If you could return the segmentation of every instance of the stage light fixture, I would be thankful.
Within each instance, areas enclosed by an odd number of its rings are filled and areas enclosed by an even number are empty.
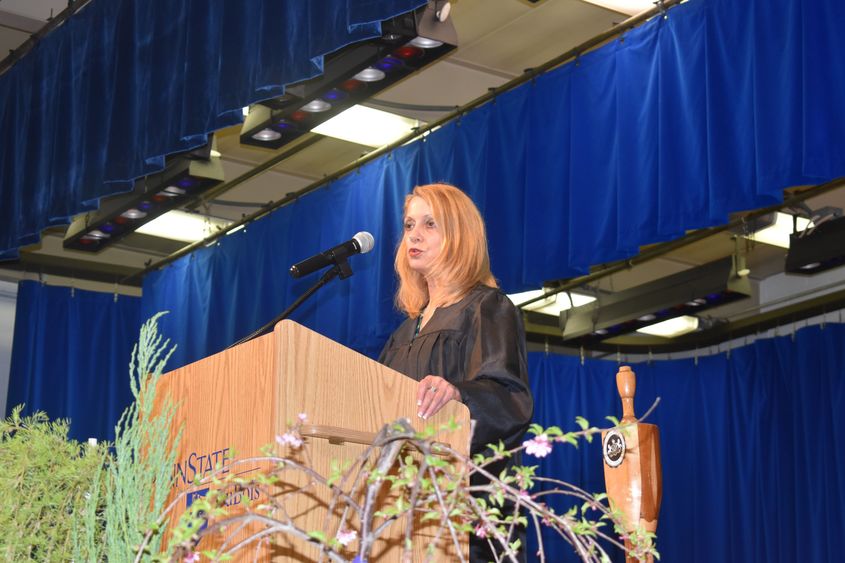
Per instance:
[[[272,149],[277,149],[313,130],[322,123],[369,98],[452,51],[457,47],[457,34],[450,19],[440,20],[436,14],[443,14],[443,4],[431,1],[427,6],[382,22],[382,36],[347,46],[324,57],[324,71],[321,76],[287,87],[284,95],[251,106],[242,126],[240,143]]]
[[[790,247],[786,257],[785,271],[790,274],[811,275],[845,265],[845,217],[839,217],[819,223],[817,226],[798,233],[793,233],[790,237]]]
[[[664,278],[609,295],[589,304],[563,311],[560,316],[560,325],[564,340],[574,344],[588,346],[616,336],[633,332],[647,326],[678,317],[698,314],[705,310],[749,297],[751,293],[751,286],[747,276],[738,276],[733,256],[683,271]]]
[[[63,243],[64,248],[93,252],[97,252],[135,231],[141,226],[193,199],[208,189],[221,183],[224,179],[223,168],[219,156],[212,156],[211,141],[206,147],[169,158],[164,170],[160,173],[137,180],[133,191],[102,199],[98,209],[76,217],[67,230]]]

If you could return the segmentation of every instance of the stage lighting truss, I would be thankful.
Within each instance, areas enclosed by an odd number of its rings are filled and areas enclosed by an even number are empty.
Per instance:
[[[324,58],[324,72],[321,76],[287,87],[283,96],[263,101],[250,107],[241,130],[240,143],[277,150],[334,116],[374,95],[454,50],[457,45],[457,35],[450,19],[441,21],[436,14],[443,12],[433,1],[427,6],[382,22],[382,37],[350,45]]]
[[[560,326],[564,340],[569,344],[587,347],[617,336],[630,333],[646,326],[682,316],[695,316],[708,309],[749,297],[751,293],[751,286],[747,276],[737,276],[737,260],[732,256],[691,269],[673,275],[600,298],[595,302],[562,312],[560,316]]]
[[[210,188],[220,184],[224,178],[223,169],[220,157],[210,150],[211,142],[203,149],[169,158],[165,168],[162,172],[137,180],[132,192],[105,198],[101,201],[99,209],[80,215],[74,219],[67,231],[63,243],[64,248],[92,252],[97,252],[109,246],[162,214],[180,207]]]

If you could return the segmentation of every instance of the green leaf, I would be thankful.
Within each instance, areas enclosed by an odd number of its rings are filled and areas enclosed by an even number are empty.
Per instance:
[[[427,512],[422,516],[421,521],[435,520],[439,520],[441,516],[439,512],[435,511],[430,511],[428,512]]]
[[[548,428],[547,428],[545,432],[546,435],[551,438],[562,436],[563,432],[560,427],[556,426],[552,426]]]
[[[321,531],[315,531],[317,530],[308,532],[308,536],[314,540],[315,540],[321,543],[325,543],[326,542],[326,538],[325,534]]]

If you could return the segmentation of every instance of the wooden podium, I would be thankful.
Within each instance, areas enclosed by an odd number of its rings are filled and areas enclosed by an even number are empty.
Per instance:
[[[176,482],[168,503],[180,493],[188,492],[173,514],[178,517],[194,499],[208,492],[208,485],[194,486],[194,477],[206,475],[219,464],[228,472],[247,479],[262,469],[261,464],[238,461],[261,455],[260,447],[271,444],[304,412],[308,418],[301,430],[311,468],[328,477],[332,464],[358,459],[383,425],[406,417],[417,430],[455,420],[460,425],[457,431],[438,434],[436,439],[467,455],[469,448],[469,412],[464,405],[452,402],[426,422],[416,417],[417,382],[287,319],[276,325],[275,331],[163,375],[159,382],[158,397],[170,396],[177,405],[173,434],[184,425],[174,470]],[[275,545],[264,542],[256,553],[255,547],[237,552],[235,560],[262,561],[310,561],[318,559],[319,549],[314,543],[279,534],[272,537]],[[326,502],[330,493],[324,488],[314,487],[287,507],[297,525],[306,530],[324,530],[330,539],[337,531],[330,522],[337,514],[327,515]],[[370,561],[399,561],[405,526],[393,524],[389,537],[375,545]],[[431,524],[414,528],[414,560],[421,560],[436,528]],[[446,533],[434,560],[457,559]],[[208,534],[197,547],[201,550],[216,548],[226,539],[222,534]],[[230,495],[232,505],[238,504],[245,493],[253,503],[262,503],[257,490],[239,490]],[[310,486],[308,480],[299,473],[291,473],[291,482],[282,483],[281,489]],[[358,539],[344,553],[351,560],[358,548]],[[233,542],[248,536],[251,529],[244,529]],[[466,556],[468,537],[462,537],[462,550]],[[277,449],[282,456],[292,451]]]

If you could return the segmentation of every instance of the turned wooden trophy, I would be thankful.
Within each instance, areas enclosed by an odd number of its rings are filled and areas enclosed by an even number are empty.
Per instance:
[[[635,374],[629,366],[621,366],[616,376],[617,388],[622,401],[623,415],[621,426],[602,433],[602,443],[606,489],[612,507],[621,511],[626,531],[633,532],[639,525],[647,532],[656,533],[662,493],[662,478],[658,428],[655,424],[637,423],[634,413],[634,397],[636,386]],[[627,556],[626,561],[631,562],[636,560]],[[626,550],[632,546],[626,541]],[[650,555],[648,561],[653,561]]]

